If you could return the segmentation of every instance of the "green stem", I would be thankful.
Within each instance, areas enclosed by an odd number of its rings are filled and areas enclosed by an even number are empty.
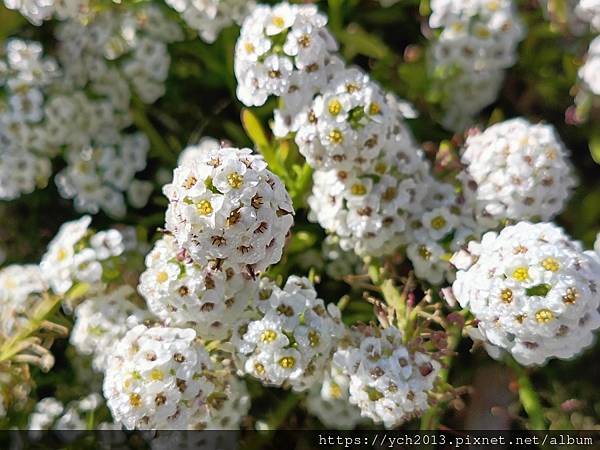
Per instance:
[[[408,323],[407,318],[407,314],[406,297],[405,292],[399,292],[397,288],[394,285],[392,280],[384,278],[383,269],[380,260],[373,258],[368,264],[368,273],[374,285],[380,288],[384,299],[388,305],[395,310],[399,329],[403,330],[406,339],[410,333],[405,329]]]
[[[131,110],[133,121],[138,128],[143,131],[150,141],[151,149],[155,152],[157,157],[170,165],[174,165],[177,160],[176,152],[171,148],[152,124],[148,118],[145,109],[145,104],[135,97],[132,99]]]
[[[529,377],[528,372],[511,357],[506,357],[506,363],[513,371],[517,378],[519,398],[522,405],[529,419],[529,425],[531,429],[540,430],[546,430],[547,426],[542,405],[541,404],[540,399]]]

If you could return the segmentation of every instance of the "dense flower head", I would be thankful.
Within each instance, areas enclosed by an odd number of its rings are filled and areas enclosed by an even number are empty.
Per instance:
[[[323,169],[349,169],[356,167],[363,169],[368,168],[375,158],[379,156],[386,143],[394,117],[381,88],[358,68],[343,69],[335,74],[328,85],[324,87],[303,115],[295,139],[299,149],[312,167]]]
[[[123,235],[115,229],[94,233],[89,227],[91,216],[84,216],[78,220],[64,223],[57,234],[49,244],[40,264],[42,275],[55,294],[64,294],[75,284],[80,282],[89,284],[90,291],[102,285],[103,262],[122,254],[124,250]]]
[[[454,295],[462,307],[468,308],[478,321],[473,337],[489,342],[488,351],[493,356],[499,356],[499,349],[507,350],[523,365],[542,364],[549,358],[571,358],[593,342],[595,329],[600,328],[600,316],[598,309],[600,302],[600,263],[591,252],[584,252],[579,243],[570,239],[561,228],[549,223],[532,224],[528,222],[520,222],[515,225],[506,227],[499,233],[489,232],[484,235],[480,243],[471,242],[468,247],[474,264],[455,258],[459,270],[453,286]]]
[[[81,86],[89,82],[93,85],[98,84],[110,90],[110,80],[123,78],[129,82],[142,101],[152,103],[165,93],[164,83],[167,77],[170,64],[170,57],[167,50],[167,44],[182,39],[182,31],[177,23],[169,20],[157,5],[143,5],[142,7],[119,11],[107,10],[97,14],[87,23],[75,20],[70,20],[60,24],[57,31],[57,38],[59,42],[59,59],[64,67],[68,82]]]
[[[285,239],[293,223],[293,206],[288,194],[279,178],[269,171],[263,158],[253,154],[250,149],[222,148],[207,152],[191,162],[175,169],[172,183],[162,188],[169,201],[166,217],[166,229],[174,235],[179,246],[186,250],[194,261],[203,265],[210,260],[225,260],[229,266],[255,273],[280,260]]]
[[[345,250],[353,250],[360,256],[377,256],[393,252],[400,245],[405,243],[408,213],[421,211],[421,202],[426,196],[429,183],[429,167],[420,150],[415,147],[409,134],[396,134],[396,141],[388,145],[396,151],[388,151],[385,157],[375,161],[373,170],[364,172],[339,170],[315,171],[313,177],[314,182],[312,194],[307,201],[310,207],[309,219],[317,222],[329,232],[338,236],[341,248]]]
[[[290,276],[282,289],[268,279],[262,279],[254,314],[240,320],[236,326],[232,340],[235,350],[239,370],[259,379],[265,385],[290,387],[296,391],[306,390],[321,378],[343,330],[339,311],[334,304],[327,305],[319,298],[312,284],[308,279],[295,276]]]
[[[327,82],[327,66],[333,52],[337,51],[337,44],[326,27],[327,18],[319,13],[316,5],[294,5],[284,2],[274,6],[258,5],[244,21],[235,50],[235,72],[238,83],[237,96],[240,101],[249,106],[261,106],[270,95],[281,96],[289,91],[290,87],[298,83],[302,84],[301,89],[308,94],[308,99]]]
[[[81,212],[96,214],[101,209],[111,216],[116,217],[122,217],[126,214],[125,192],[133,206],[141,207],[145,205],[152,190],[152,183],[135,179],[135,174],[145,168],[149,142],[143,133],[118,134],[113,142],[100,144],[93,142],[88,146],[81,147],[75,146],[70,147],[66,152],[67,167],[56,175],[56,181],[60,194],[65,198],[74,198],[75,209]]]
[[[122,424],[128,429],[186,429],[205,419],[208,409],[209,398],[215,390],[212,373],[213,365],[206,351],[196,338],[196,334],[192,329],[163,327],[148,328],[143,325],[138,325],[129,331],[118,343],[108,360],[103,389],[104,394],[114,419]]]
[[[12,200],[24,194],[30,193],[38,187],[45,187],[51,174],[51,166],[49,158],[52,148],[49,144],[49,136],[43,126],[45,114],[45,88],[55,80],[60,74],[56,61],[44,56],[41,43],[16,39],[9,39],[0,53],[0,87],[0,200]]]
[[[90,12],[90,0],[4,0],[4,5],[9,9],[16,10],[34,25],[40,26],[44,21],[49,20],[55,17],[62,20],[70,18],[84,19]]]
[[[349,377],[338,368],[332,367],[330,370],[325,372],[322,383],[314,386],[309,392],[306,401],[306,406],[309,413],[317,417],[326,428],[333,429],[351,430],[355,428],[358,424],[366,422],[357,406],[349,402],[350,395],[349,390],[350,381]]]
[[[222,29],[227,27],[235,23],[240,24],[248,14],[255,6],[254,1],[240,0],[206,0],[201,2],[190,0],[166,0],[167,4],[178,12],[186,23],[190,27],[198,32],[202,40],[208,43],[212,43],[216,40]]]
[[[541,124],[532,124],[521,118],[516,118],[493,125],[481,133],[472,134],[467,140],[460,159],[466,168],[460,176],[463,184],[463,192],[468,202],[473,202],[478,219],[483,224],[494,224],[505,219],[514,220],[551,219],[562,211],[575,183],[571,165],[568,159],[569,153],[551,125]]]
[[[256,282],[247,275],[228,265],[227,261],[217,264],[213,262],[203,265],[194,262],[179,250],[173,237],[166,235],[158,241],[146,258],[146,271],[141,275],[138,290],[146,300],[149,310],[163,320],[167,325],[194,328],[200,337],[207,339],[224,339],[230,334],[233,324],[239,319],[251,302],[257,290]]]
[[[516,48],[519,42],[525,36],[524,27],[517,15],[513,0],[457,0],[432,0],[431,5],[432,13],[429,20],[430,27],[441,30],[431,47],[431,67],[434,77],[440,86],[443,97],[444,116],[441,123],[446,127],[455,130],[461,130],[470,125],[478,112],[496,99],[504,77],[503,71],[515,63],[517,56]]]
[[[440,367],[439,363],[424,353],[412,351],[404,345],[401,332],[395,326],[382,329],[369,328],[349,335],[336,352],[333,358],[333,366],[349,377],[349,401],[359,407],[363,416],[371,419],[376,423],[383,423],[387,429],[398,426],[404,422],[418,416],[429,408],[428,392],[432,389]]]
[[[517,15],[515,5],[512,0],[432,0],[431,5],[432,13],[429,20],[429,25],[433,28],[441,28],[442,30],[434,47],[434,58],[437,65],[457,66],[461,71],[470,72],[489,70],[503,69],[513,65],[516,59],[516,48],[518,43],[524,36],[524,27]]]
[[[12,335],[20,326],[28,321],[28,316],[35,307],[37,303],[41,301],[43,294],[47,289],[47,285],[42,276],[39,266],[35,265],[10,265],[0,269],[0,336],[8,337]]]
[[[79,353],[93,356],[93,368],[98,371],[103,371],[106,367],[107,358],[117,342],[125,335],[127,331],[151,316],[133,301],[135,292],[130,286],[123,285],[111,292],[97,295],[87,299],[75,308],[75,322],[70,337],[70,342]]]

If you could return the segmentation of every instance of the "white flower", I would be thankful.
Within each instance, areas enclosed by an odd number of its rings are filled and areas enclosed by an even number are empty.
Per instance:
[[[135,291],[127,285],[123,285],[112,292],[91,297],[76,307],[75,312],[75,321],[70,338],[71,343],[79,353],[93,355],[93,366],[95,370],[101,371],[105,370],[107,358],[117,342],[122,338],[129,329],[146,319],[150,315],[130,300]]]
[[[389,138],[394,139],[392,128],[395,124],[397,113],[388,102],[382,89],[363,72],[355,67],[337,72],[301,116],[296,135],[295,140],[301,153],[307,158],[307,162],[313,167],[323,169],[351,170],[354,166],[363,170],[370,168],[373,162],[380,154]]]
[[[250,407],[251,399],[247,389],[245,381],[232,374],[216,380],[219,385],[220,395],[214,396],[210,405],[210,413],[209,418],[204,425],[204,428],[210,430],[235,430],[239,429],[243,418],[247,415]]]
[[[37,303],[42,300],[42,295],[47,289],[47,285],[42,276],[40,268],[35,265],[11,265],[0,269],[0,315],[1,319],[0,328],[0,334],[7,338],[11,336],[22,325],[28,322],[28,316],[35,307]]]
[[[442,28],[432,46],[431,71],[444,94],[443,105],[446,114],[441,123],[451,129],[460,130],[471,124],[472,117],[496,99],[503,77],[503,70],[513,65],[517,57],[517,45],[525,35],[524,26],[517,15],[515,4],[512,0],[432,0],[431,5],[432,13],[429,20],[430,28]]]
[[[304,101],[310,101],[314,93],[327,82],[326,67],[332,55],[337,49],[337,44],[326,28],[327,18],[319,13],[316,5],[292,5],[284,2],[272,7],[263,5],[258,6],[245,18],[235,50],[235,72],[238,83],[237,92],[238,99],[248,106],[261,106],[270,95],[281,96],[290,91],[294,82],[299,82],[311,91]]]
[[[90,13],[90,9],[89,0],[64,0],[60,1],[56,0],[4,0],[4,5],[9,9],[17,10],[34,25],[39,26],[45,21],[53,18],[54,16],[59,19],[74,18],[82,19]]]
[[[343,331],[339,310],[332,304],[325,306],[323,300],[317,298],[316,291],[308,279],[290,276],[282,290],[267,279],[262,280],[256,304],[255,314],[238,322],[232,340],[236,353],[238,369],[257,378],[264,384],[270,386],[290,386],[296,391],[302,391],[310,387],[321,378],[337,342]]]
[[[600,32],[600,2],[597,0],[579,0],[579,1],[575,9],[575,13],[579,19],[590,24],[591,28],[595,31]]]
[[[101,284],[102,270],[102,261],[118,256],[123,252],[122,237],[118,231],[100,232],[99,236],[94,238],[93,233],[88,227],[91,222],[91,216],[83,216],[80,220],[64,223],[57,234],[48,246],[40,264],[41,271],[45,281],[56,294],[64,294],[77,282],[88,283],[90,290],[97,289]]]
[[[146,300],[149,309],[168,325],[194,328],[200,337],[208,339],[224,339],[230,334],[233,324],[238,320],[249,305],[256,292],[257,287],[255,281],[231,267],[227,263],[200,265],[191,261],[177,246],[172,236],[164,236],[146,257],[146,271],[141,275],[138,290]]]
[[[166,215],[166,227],[175,237],[179,246],[186,250],[194,261],[204,266],[210,259],[226,260],[229,266],[252,273],[264,270],[269,265],[279,261],[287,234],[293,222],[293,207],[289,196],[280,180],[268,170],[262,157],[254,155],[249,149],[222,148],[206,152],[188,164],[178,167],[174,172],[173,182],[162,188],[170,203]]]
[[[330,370],[325,372],[322,384],[314,386],[309,392],[306,400],[306,404],[308,412],[315,416],[329,429],[337,429],[350,430],[355,428],[359,424],[366,421],[361,415],[360,409],[349,402],[350,393],[349,388],[350,381],[348,376],[343,373],[339,368],[332,367]]]
[[[583,66],[578,70],[578,75],[586,90],[597,96],[600,96],[600,36],[597,36],[590,44],[587,54],[586,60]],[[600,20],[600,5],[599,7],[599,22]]]
[[[467,201],[473,203],[478,220],[484,224],[492,225],[504,219],[519,220],[529,220],[534,219],[549,220],[562,211],[575,183],[571,166],[568,160],[569,153],[551,125],[532,124],[521,118],[516,118],[491,126],[482,133],[469,136],[463,150],[461,160],[465,166],[464,172],[460,177],[463,184],[463,191]]]
[[[359,407],[363,416],[371,419],[377,423],[383,422],[386,428],[393,428],[419,415],[429,408],[428,392],[432,389],[440,367],[439,363],[423,353],[410,351],[403,343],[401,333],[395,326],[384,329],[368,329],[360,333],[356,332],[340,345],[333,358],[333,367],[349,377],[349,401]]]
[[[598,309],[600,302],[600,262],[592,252],[584,252],[578,242],[573,241],[558,227],[549,223],[532,224],[527,222],[520,222],[516,225],[506,227],[499,233],[490,232],[485,234],[480,243],[469,243],[469,251],[476,259],[475,263],[467,269],[458,271],[453,287],[454,294],[461,306],[469,309],[478,321],[478,333],[491,345],[510,352],[518,362],[525,365],[542,364],[552,357],[564,359],[572,358],[593,342],[595,329],[600,328],[600,316]]]
[[[190,329],[162,327],[148,328],[143,325],[138,325],[127,333],[119,342],[109,358],[105,374],[103,391],[108,405],[115,420],[122,423],[127,429],[185,429],[204,419],[208,410],[207,402],[215,388],[210,373],[213,365],[204,347],[197,341],[195,332]]]
[[[396,140],[387,144],[389,147],[385,157],[374,161],[374,169],[366,172],[341,170],[315,171],[313,175],[313,192],[308,201],[310,208],[309,220],[317,222],[329,232],[338,236],[340,245],[343,250],[353,250],[360,256],[389,254],[406,241],[408,213],[412,211],[416,214],[423,209],[421,203],[427,194],[429,182],[429,168],[420,150],[416,148],[408,134],[396,134]]]
[[[191,163],[196,159],[200,158],[204,154],[210,151],[218,150],[222,146],[218,140],[211,137],[203,137],[197,145],[191,145],[182,150],[178,158],[178,165],[182,166],[187,165]]]

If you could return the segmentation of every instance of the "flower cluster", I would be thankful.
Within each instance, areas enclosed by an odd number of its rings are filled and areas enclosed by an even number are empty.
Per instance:
[[[17,10],[34,25],[40,26],[45,21],[55,17],[61,20],[68,19],[85,19],[90,13],[90,0],[64,0],[60,1],[56,0],[4,0],[4,4],[8,9]]]
[[[315,385],[309,392],[306,402],[306,406],[308,411],[320,420],[323,425],[330,429],[352,430],[359,424],[365,422],[358,407],[349,402],[350,393],[349,393],[350,378],[337,368],[331,366],[330,370],[325,372],[322,384]]]
[[[143,325],[138,325],[130,330],[118,343],[108,360],[103,387],[104,396],[115,420],[122,423],[127,429],[185,429],[205,419],[208,412],[209,397],[215,392],[213,365],[206,350],[196,339],[196,334],[192,329],[161,327],[148,328]]]
[[[43,277],[39,266],[35,265],[11,265],[0,269],[0,336],[7,337],[11,336],[20,326],[26,322],[29,314],[40,300],[43,294],[47,289],[47,285]]]
[[[145,135],[140,133],[116,135],[114,142],[101,144],[93,143],[89,146],[68,148],[66,155],[68,166],[56,175],[56,183],[62,198],[74,198],[75,207],[78,211],[95,214],[101,209],[111,216],[116,217],[123,217],[126,212],[126,206],[124,198],[125,191],[129,201],[134,207],[143,207],[147,202],[153,188],[151,182],[134,179],[135,173],[144,169],[146,165],[146,159],[149,143]]]
[[[429,181],[429,168],[421,153],[406,134],[397,134],[398,141],[395,154],[391,152],[389,157],[378,160],[374,170],[363,172],[355,171],[351,172],[340,170],[316,171],[313,176],[313,192],[307,201],[311,209],[309,218],[317,222],[327,230],[338,236],[340,245],[343,250],[353,250],[360,256],[376,256],[393,252],[398,246],[406,242],[407,223],[410,212],[417,212],[421,210],[421,203],[427,193]]]
[[[289,93],[290,97],[286,96],[284,101],[289,109],[293,97],[304,102],[327,83],[328,73],[327,68],[332,53],[337,50],[337,44],[326,27],[327,18],[318,12],[316,5],[291,5],[285,2],[274,6],[257,5],[244,21],[235,50],[235,72],[238,83],[237,92],[238,99],[248,106],[261,106],[270,95],[280,96]]]
[[[262,280],[256,303],[254,314],[239,321],[232,338],[240,371],[256,377],[264,384],[272,386],[288,386],[297,391],[304,391],[321,379],[337,343],[343,332],[339,309],[332,304],[325,306],[323,300],[319,299],[313,285],[308,279],[291,275],[282,289],[267,279]]]
[[[403,343],[401,332],[395,326],[382,329],[369,328],[350,335],[347,342],[340,346],[333,358],[333,366],[349,377],[349,401],[359,407],[363,416],[367,417],[378,423],[383,422],[386,428],[393,428],[418,415],[429,407],[428,391],[432,389],[440,367],[439,363],[424,353],[409,350]]]
[[[297,131],[295,137],[300,153],[304,155],[311,166],[320,169],[350,170],[356,168],[364,171],[372,167],[373,162],[381,153],[388,140],[393,124],[393,116],[382,89],[357,67],[339,71],[315,98],[306,111],[298,116],[296,130],[293,121],[292,126],[284,135],[291,131]],[[276,125],[275,132],[281,131]]]
[[[99,85],[99,88],[112,89],[111,84],[121,78],[128,81],[142,101],[150,104],[164,94],[164,82],[167,78],[170,62],[170,57],[167,50],[167,44],[182,39],[182,31],[176,23],[168,20],[157,5],[147,5],[137,8],[119,11],[108,10],[95,15],[88,23],[72,20],[61,23],[56,33],[59,44],[59,59],[65,70],[68,82],[81,86],[89,82],[92,86]]]
[[[48,430],[81,431],[87,429],[87,418],[92,414],[102,405],[102,396],[96,393],[92,393],[78,400],[73,401],[65,405],[54,397],[47,397],[39,401],[36,405],[34,411],[29,418],[28,429],[33,431]],[[77,433],[70,433],[65,436],[66,440],[71,440],[76,437]],[[38,433],[29,433],[35,438]],[[104,425],[100,424],[99,428]]]
[[[208,0],[200,2],[189,0],[166,0],[167,4],[179,13],[187,25],[198,32],[202,40],[208,43],[213,43],[217,38],[221,30],[235,23],[240,25],[244,19],[255,6],[254,1],[238,0]]]
[[[122,254],[125,249],[122,234],[116,230],[101,231],[95,233],[88,228],[92,218],[84,215],[81,219],[63,224],[58,233],[50,243],[40,263],[41,274],[55,294],[65,294],[75,283],[85,283],[89,285],[89,291],[98,290],[102,284],[103,266],[113,258]]]
[[[422,211],[411,215],[407,227],[409,236],[406,253],[413,265],[415,276],[437,286],[445,280],[454,281],[454,269],[449,262],[451,256],[471,240],[479,237],[485,229],[476,222],[472,206],[465,203],[463,197],[456,194],[453,185],[432,180],[427,196],[423,202],[424,207]]]
[[[521,117],[493,125],[483,132],[469,135],[462,153],[461,160],[465,167],[464,171],[460,176],[466,201],[473,203],[478,221],[492,228],[503,220],[549,220],[562,211],[575,182],[570,163],[568,159],[569,153],[551,125],[539,124],[532,124]]]
[[[432,13],[429,20],[430,28],[442,29],[432,46],[432,68],[435,77],[442,79],[447,114],[443,122],[448,128],[460,129],[468,125],[472,116],[495,99],[503,78],[503,70],[515,64],[517,43],[524,37],[524,27],[517,15],[515,6],[512,0],[458,0],[432,0],[431,5]]]
[[[153,249],[146,257],[146,271],[140,276],[139,291],[146,300],[149,310],[170,326],[189,327],[195,329],[200,337],[208,339],[223,339],[229,336],[234,323],[239,319],[251,302],[257,290],[256,282],[227,263],[211,263],[201,265],[190,260],[185,251],[181,252],[172,236],[167,235],[158,241]]]
[[[132,301],[135,291],[129,286],[123,285],[111,292],[97,295],[87,299],[75,308],[75,321],[70,338],[71,343],[79,353],[93,356],[93,368],[98,371],[103,371],[106,367],[107,359],[115,345],[126,333],[131,328],[149,318],[148,314]]]
[[[480,243],[471,242],[468,248],[472,261],[454,257],[459,270],[453,286],[454,295],[462,307],[469,308],[477,320],[477,328],[473,329],[472,337],[486,341],[489,354],[498,358],[501,349],[508,351],[520,363],[525,365],[542,364],[550,357],[571,358],[593,342],[594,332],[600,325],[600,316],[598,309],[600,302],[600,263],[593,252],[584,252],[578,242],[572,241],[558,226],[548,223],[533,224],[520,221],[517,225],[505,227],[500,233],[490,232],[485,234]]]
[[[45,114],[45,102],[44,89],[56,79],[60,73],[56,62],[52,59],[44,57],[41,45],[36,42],[29,42],[17,39],[7,41],[4,51],[6,59],[0,59],[0,200],[10,200],[31,192],[37,187],[45,187],[51,174],[50,158],[52,147],[49,142],[50,136],[42,125]]]
[[[162,188],[169,201],[166,217],[166,229],[174,235],[178,245],[185,250],[194,261],[203,265],[210,260],[225,260],[229,266],[253,274],[280,260],[286,236],[293,223],[293,208],[291,200],[279,178],[269,171],[263,158],[252,154],[250,149],[223,148],[207,152],[188,164],[180,166],[174,171],[173,182]]]

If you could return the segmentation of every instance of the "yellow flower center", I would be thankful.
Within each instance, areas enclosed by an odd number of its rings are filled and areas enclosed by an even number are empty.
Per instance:
[[[543,260],[541,264],[544,269],[553,272],[555,272],[559,270],[560,266],[559,262],[554,258],[552,257],[548,257]]]
[[[308,337],[309,343],[311,347],[315,347],[319,345],[320,341],[320,337],[317,331],[313,330],[309,330]]]
[[[512,302],[513,298],[513,294],[512,290],[508,288],[504,288],[501,292],[500,297],[502,302],[506,304],[510,304]]]
[[[158,369],[155,369],[150,372],[150,376],[149,376],[152,381],[161,381],[164,379],[164,375],[163,372]]]
[[[519,267],[518,267],[513,271],[512,276],[514,279],[520,282],[523,282],[529,279],[529,275],[528,268],[523,266]]]
[[[372,115],[376,115],[380,113],[381,112],[381,108],[379,104],[375,102],[374,102],[369,105],[369,114]]]
[[[428,260],[431,258],[432,254],[430,250],[425,246],[420,246],[418,250],[419,254],[423,259]]]
[[[340,144],[343,142],[344,138],[342,132],[338,129],[334,129],[329,132],[329,138],[333,144]]]
[[[360,183],[357,183],[352,185],[351,189],[351,193],[354,195],[359,196],[365,195],[367,190],[365,185]]]
[[[328,106],[328,110],[331,115],[336,116],[341,112],[342,105],[341,104],[337,99],[334,99],[329,101]]]
[[[288,356],[284,356],[286,357],[282,357],[279,361],[279,365],[283,368],[288,369],[290,369],[294,367],[296,362],[294,357]]]
[[[136,393],[132,393],[129,397],[129,402],[132,407],[137,408],[141,406],[141,399],[140,395]]]
[[[57,253],[57,259],[58,261],[62,261],[65,260],[68,254],[68,252],[63,248],[61,248]]]
[[[279,16],[274,16],[272,19],[272,24],[279,28],[282,28],[285,24],[285,22],[283,18]]]
[[[310,46],[311,40],[310,36],[307,34],[303,34],[297,41],[300,46],[304,48],[306,48]]]
[[[346,86],[346,90],[348,93],[352,93],[356,92],[361,88],[355,83],[347,83]]]
[[[431,225],[433,229],[438,230],[442,229],[446,224],[447,222],[445,218],[441,216],[435,216],[431,221]]]
[[[246,53],[251,54],[255,52],[255,47],[251,42],[247,42],[244,44],[244,48],[246,52]]]
[[[162,283],[166,282],[168,279],[168,273],[164,271],[162,271],[157,273],[156,278],[157,282]]]
[[[339,385],[332,383],[329,390],[332,397],[338,399],[342,397],[342,391]]]
[[[227,180],[229,185],[233,188],[236,189],[240,188],[243,182],[243,176],[237,172],[233,172],[227,176]]]
[[[265,373],[265,369],[263,364],[259,363],[255,363],[254,367],[255,371],[258,375],[262,375]]]
[[[262,342],[266,343],[270,343],[274,341],[277,337],[277,333],[273,330],[269,330],[262,331],[260,338]]]
[[[543,309],[538,311],[535,315],[536,321],[541,324],[543,323],[547,323],[551,322],[554,318],[554,314],[549,310],[547,309]]]
[[[213,208],[211,203],[210,201],[205,199],[206,200],[201,200],[197,205],[196,207],[198,214],[205,216],[209,215],[213,212]]]

